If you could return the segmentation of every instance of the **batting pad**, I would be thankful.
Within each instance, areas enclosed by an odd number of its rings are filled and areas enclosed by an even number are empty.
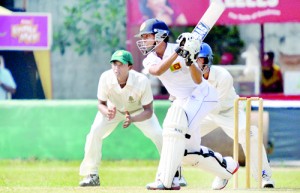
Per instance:
[[[185,146],[186,142],[185,135],[187,131],[187,127],[188,123],[187,120],[186,115],[183,109],[175,104],[172,104],[168,111],[165,119],[163,125],[163,144],[160,161],[158,171],[157,178],[163,183],[166,188],[171,188],[172,182],[176,172],[178,168],[181,164],[182,159],[184,155]]]

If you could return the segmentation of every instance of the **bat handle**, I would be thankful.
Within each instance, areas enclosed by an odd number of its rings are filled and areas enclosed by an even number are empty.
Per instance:
[[[189,52],[190,51],[184,50],[183,49],[182,57],[185,58],[188,56]]]

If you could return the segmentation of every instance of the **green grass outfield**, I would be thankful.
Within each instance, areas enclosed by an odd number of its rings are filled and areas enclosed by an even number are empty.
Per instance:
[[[2,160],[0,163],[0,193],[32,193],[36,192],[43,193],[65,193],[69,192],[92,193],[98,192],[105,193],[135,193],[152,192],[145,189],[146,184],[153,181],[155,174],[158,161],[103,161],[101,165],[100,175],[101,181],[101,187],[86,188],[78,187],[78,183],[81,178],[78,174],[78,169],[81,161],[46,161],[26,160]],[[245,185],[245,172],[244,168],[240,168],[239,172],[240,184],[240,188],[236,190],[232,189],[233,182],[231,180],[227,187],[221,192],[300,192],[300,167],[273,167],[273,177],[276,183],[276,189],[261,190],[254,188],[250,190],[244,189]],[[193,167],[184,167],[184,175],[188,182],[188,186],[181,189],[180,192],[198,193],[201,192],[218,192],[210,190],[210,185],[214,177]],[[255,182],[251,182],[253,187],[257,184]]]

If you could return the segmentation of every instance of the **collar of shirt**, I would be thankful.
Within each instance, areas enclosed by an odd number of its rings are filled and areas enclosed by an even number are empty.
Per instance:
[[[128,78],[126,82],[127,87],[128,86],[132,86],[134,84],[133,79],[133,74],[132,76],[133,71],[132,73],[133,70],[130,70],[128,74]],[[112,84],[115,85],[119,85],[117,78],[113,72],[114,71],[111,71],[113,74]]]
[[[162,60],[165,58],[169,57],[174,51],[172,48],[175,48],[172,46],[176,45],[172,43],[167,43],[166,49],[165,49]],[[158,57],[157,53],[154,51],[149,54],[152,54]]]

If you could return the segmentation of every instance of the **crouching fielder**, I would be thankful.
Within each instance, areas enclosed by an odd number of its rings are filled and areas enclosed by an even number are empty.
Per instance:
[[[160,152],[162,145],[162,130],[156,116],[153,112],[153,97],[149,80],[142,74],[132,70],[133,60],[130,52],[123,50],[118,50],[111,56],[111,69],[103,73],[100,78],[98,88],[98,94],[97,94],[99,102],[98,107],[99,110],[89,133],[86,139],[84,158],[80,166],[80,175],[85,176],[85,178],[80,182],[79,186],[100,186],[100,182],[98,172],[101,159],[102,143],[103,139],[109,135],[117,126],[121,122],[123,122],[123,127],[126,128],[132,123],[140,129],[146,137],[150,138],[156,146],[157,150]]]

